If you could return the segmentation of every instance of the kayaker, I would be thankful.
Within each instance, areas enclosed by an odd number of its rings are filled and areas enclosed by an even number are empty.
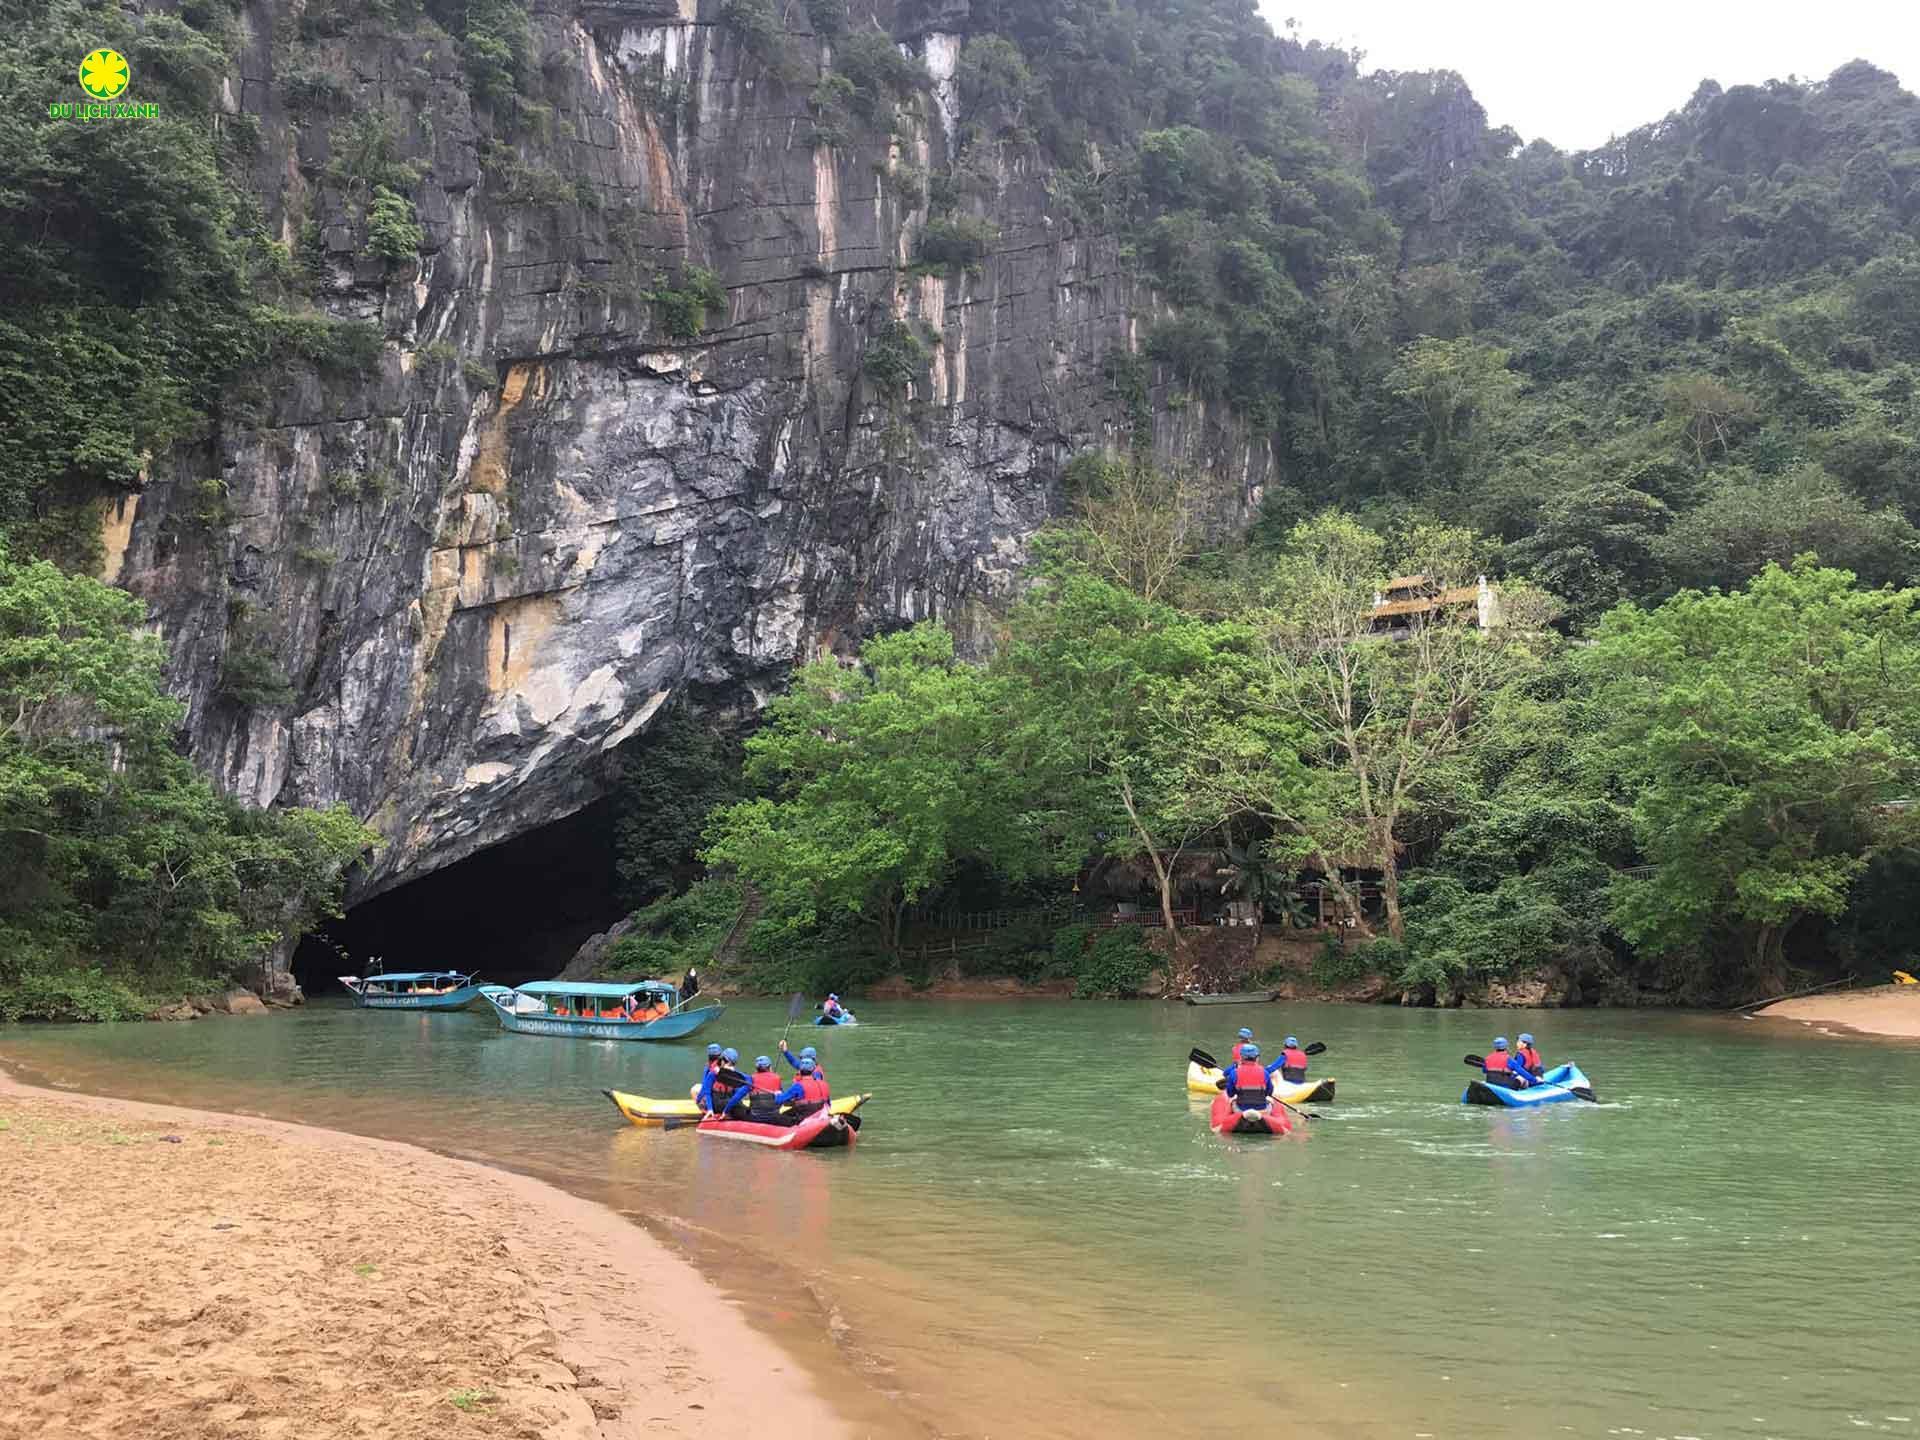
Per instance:
[[[844,1013],[837,995],[830,993],[821,1008],[827,1017],[837,1022]]]
[[[1238,1032],[1237,1038],[1229,1048],[1228,1069],[1239,1060],[1242,1047],[1248,1044],[1254,1043],[1254,1033],[1250,1028],[1242,1027]]]
[[[1523,1033],[1518,1036],[1518,1047],[1514,1057],[1522,1063],[1536,1080],[1544,1072],[1544,1065],[1538,1052],[1534,1047],[1534,1038],[1529,1033]]]
[[[722,1052],[720,1066],[711,1069],[703,1081],[703,1093],[701,1097],[703,1108],[712,1113],[723,1113],[730,1108],[743,1091],[720,1075],[721,1068],[736,1069],[739,1058],[738,1051],[729,1047]]]
[[[789,1048],[784,1038],[779,1043],[780,1054],[787,1064],[798,1071],[802,1060],[811,1060],[815,1062],[816,1072],[824,1082],[827,1073],[818,1064],[816,1048],[810,1045],[803,1048],[796,1057]]]
[[[1496,1037],[1492,1050],[1482,1060],[1483,1073],[1491,1083],[1505,1085],[1510,1088],[1524,1088],[1533,1082],[1534,1076],[1522,1066],[1516,1065],[1514,1057],[1509,1053],[1508,1042],[1505,1037]]]
[[[831,1102],[831,1092],[824,1075],[819,1069],[815,1060],[802,1054],[798,1062],[798,1075],[794,1083],[781,1093],[780,1103],[793,1105],[792,1115],[798,1120],[814,1113]]]
[[[1225,1088],[1228,1096],[1236,1108],[1242,1111],[1262,1111],[1268,1108],[1270,1097],[1270,1085],[1268,1070],[1259,1063],[1259,1048],[1257,1044],[1245,1043],[1239,1047],[1241,1057],[1238,1063],[1225,1071]]]
[[[1273,1070],[1278,1069],[1283,1079],[1289,1082],[1296,1083],[1305,1081],[1309,1058],[1301,1048],[1297,1037],[1290,1035],[1285,1038],[1281,1057],[1267,1069],[1270,1077]]]
[[[773,1068],[771,1057],[763,1055],[756,1058],[748,1094],[748,1118],[759,1123],[777,1123],[785,1089]]]

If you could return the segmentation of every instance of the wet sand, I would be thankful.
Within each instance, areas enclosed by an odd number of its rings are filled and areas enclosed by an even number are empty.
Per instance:
[[[1920,1039],[1920,986],[1888,985],[1783,1001],[1754,1012],[1759,1019],[1798,1021],[1812,1026],[1845,1030],[1853,1033],[1891,1038]]]
[[[824,1437],[881,1434],[840,1417],[804,1372],[683,1259],[606,1208],[531,1179],[399,1144],[295,1125],[28,1088],[0,1073],[0,1396],[0,1437],[198,1440],[284,1436],[416,1440],[453,1435],[599,1440],[720,1433]]]

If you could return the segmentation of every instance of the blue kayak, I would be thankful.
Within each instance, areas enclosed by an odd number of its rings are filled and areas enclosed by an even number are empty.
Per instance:
[[[815,1017],[812,1023],[817,1026],[854,1025],[858,1023],[852,1012],[843,1010],[837,1019],[823,1014]]]
[[[1568,1063],[1546,1071],[1538,1083],[1524,1089],[1510,1088],[1479,1079],[1469,1082],[1461,1098],[1463,1104],[1525,1108],[1580,1099],[1591,1101],[1595,1098],[1590,1082],[1576,1064]]]

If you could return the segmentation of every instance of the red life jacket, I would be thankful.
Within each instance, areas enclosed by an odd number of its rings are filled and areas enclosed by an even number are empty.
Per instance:
[[[796,1078],[802,1092],[802,1104],[824,1103],[831,1099],[830,1090],[824,1078],[817,1071],[811,1075],[802,1074]]]
[[[1483,1063],[1483,1070],[1489,1073],[1504,1073],[1508,1071],[1509,1055],[1502,1051],[1494,1051],[1485,1056]]]
[[[1264,1067],[1257,1062],[1243,1060],[1234,1068],[1233,1077],[1236,1094],[1235,1099],[1240,1108],[1259,1108],[1265,1104],[1269,1094],[1269,1083]],[[1254,1102],[1250,1107],[1248,1101]]]
[[[1530,1071],[1537,1075],[1542,1071],[1542,1063],[1537,1050],[1530,1046],[1520,1048],[1518,1052],[1520,1059]]]
[[[1282,1052],[1283,1068],[1304,1070],[1308,1066],[1309,1058],[1304,1051],[1297,1047],[1288,1047]]]
[[[751,1090],[758,1092],[770,1092],[777,1093],[785,1088],[777,1075],[770,1071],[756,1071],[751,1078]]]

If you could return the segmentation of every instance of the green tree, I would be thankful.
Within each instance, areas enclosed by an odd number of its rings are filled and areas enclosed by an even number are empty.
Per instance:
[[[857,667],[822,658],[797,673],[792,690],[771,706],[766,726],[747,742],[746,779],[768,792],[717,811],[708,828],[707,864],[730,867],[788,915],[825,919],[850,915],[871,926],[889,952],[898,953],[904,909],[943,881],[962,858],[982,858],[1013,880],[1058,863],[1032,819],[1020,777],[999,759],[1006,710],[999,689],[983,670],[956,660],[951,634],[931,623],[867,643]]]
[[[683,705],[676,705],[641,737],[617,751],[614,787],[616,866],[626,904],[643,905],[677,889],[690,879],[707,816],[741,797],[739,749]]]
[[[1879,848],[1903,828],[1902,812],[1881,809],[1884,801],[1909,795],[1920,776],[1920,591],[1860,590],[1853,574],[1801,560],[1789,571],[1771,565],[1739,594],[1682,593],[1652,611],[1623,607],[1608,616],[1578,663],[1594,684],[1594,712],[1605,724],[1590,740],[1589,763],[1622,794],[1650,874],[1618,880],[1613,891],[1613,915],[1623,933],[1652,954],[1708,945],[1721,925],[1739,932],[1748,985],[1775,986],[1783,979],[1785,937],[1807,915],[1839,915],[1847,906],[1850,887]]]

